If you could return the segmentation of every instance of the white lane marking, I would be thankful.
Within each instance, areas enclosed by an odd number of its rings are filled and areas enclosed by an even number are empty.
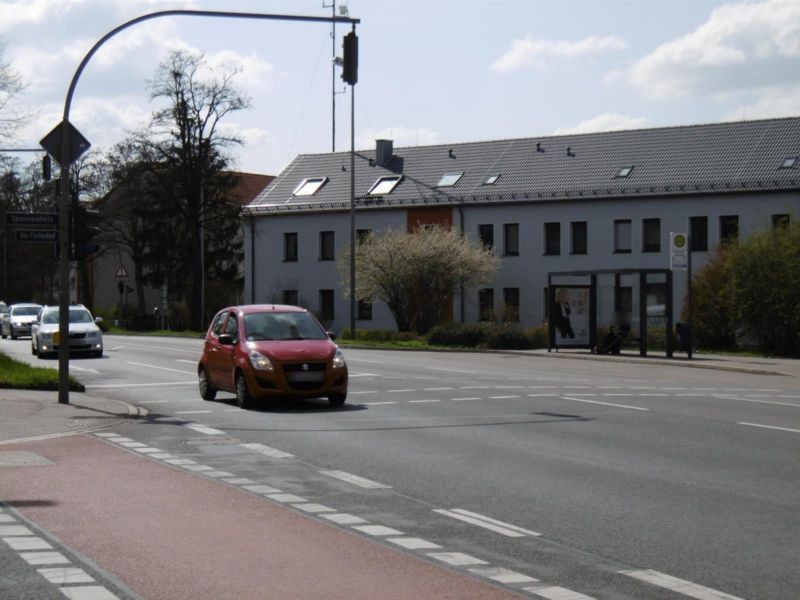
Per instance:
[[[427,556],[431,557],[446,563],[452,566],[485,565],[490,563],[463,553],[455,552],[435,552],[433,553],[427,553]]]
[[[159,449],[150,447],[145,447],[141,448],[136,448],[136,451],[145,454],[160,454],[164,453]]]
[[[465,401],[475,401],[483,399],[479,397],[464,397],[462,398],[454,398],[450,400],[456,402]]]
[[[254,484],[254,481],[246,478],[235,477],[233,478],[228,478],[222,480],[226,482],[233,485],[239,485]]]
[[[525,386],[517,385],[497,385],[493,387],[496,389],[524,389]]]
[[[370,373],[364,373],[352,372],[347,375],[351,378],[362,377],[376,377],[380,376],[378,374]]]
[[[151,400],[149,401],[140,401],[137,403],[142,404],[147,404],[145,405],[154,404],[160,404],[167,403],[170,401],[164,400]]]
[[[115,437],[120,437],[119,434],[113,433],[103,432],[99,432],[101,433],[96,433],[94,434],[98,437],[110,438]]]
[[[362,477],[342,471],[336,470],[324,470],[319,472],[322,474],[327,475],[366,489],[387,489],[392,487]]]
[[[70,364],[69,367],[70,370],[75,370],[81,372],[87,372],[95,374],[99,374],[101,373],[97,369],[91,368],[80,367],[73,365],[75,364]]]
[[[671,394],[661,393],[641,393],[643,394],[639,394],[639,396],[644,397],[669,397],[670,395]]]
[[[477,371],[460,370],[444,368],[427,367],[425,368],[429,370],[440,371],[457,373],[468,374],[477,374]]]
[[[202,414],[208,414],[212,412],[211,410],[198,410],[194,411],[176,411],[175,414],[178,415]]]
[[[190,375],[196,375],[196,372],[175,369],[148,364],[130,361],[126,361],[126,364],[148,368],[152,369],[178,373]]]
[[[557,393],[553,392],[547,392],[549,393],[531,394],[527,394],[528,397],[535,397],[533,398],[540,397],[557,397]]]
[[[22,525],[8,525],[6,526],[0,526],[0,536],[4,537],[7,536],[32,536],[33,532],[29,528]]]
[[[21,552],[20,556],[27,562],[32,565],[65,564],[69,564],[70,561],[62,553],[55,551],[42,551],[38,552]]]
[[[465,390],[480,389],[490,389],[490,386],[461,386],[460,390],[461,389]]]
[[[74,587],[60,587],[59,589],[65,596],[69,600],[119,600],[117,596],[112,593],[102,586],[76,586]]]
[[[407,402],[409,403],[437,403],[441,401],[438,399],[424,399],[422,400],[411,400]]]
[[[362,518],[350,514],[344,513],[337,513],[333,514],[322,514],[323,517],[339,524],[354,524],[367,523],[367,521]]]
[[[538,587],[534,586],[534,587],[523,588],[523,591],[529,592],[537,596],[550,600],[595,600],[594,598],[559,586],[544,586]]]
[[[186,363],[196,365],[198,364],[198,361],[194,360],[182,359],[175,359],[175,362]]]
[[[142,448],[147,447],[147,445],[139,442],[133,441],[129,441],[131,442],[120,442],[119,445],[120,445],[127,448]]]
[[[795,433],[800,433],[800,429],[796,429],[765,425],[745,422],[739,422],[740,425],[756,427],[768,429],[777,430]]]
[[[586,399],[583,399],[565,396],[560,396],[561,399],[594,404],[603,405],[620,408],[630,409],[644,411],[649,411],[650,409],[642,407],[628,405],[609,403]]]
[[[207,476],[216,478],[231,477],[234,475],[230,472],[219,470],[214,470],[202,473]]]
[[[800,404],[784,402],[764,400],[758,400],[751,398],[740,398],[732,396],[718,395],[712,396],[719,399],[724,399],[738,401],[743,402],[765,404],[785,406],[800,408]]]
[[[201,433],[208,435],[225,435],[225,432],[217,429],[213,428],[200,424],[189,423],[184,425],[185,428]]]
[[[197,385],[196,379],[191,381],[174,382],[152,383],[139,383],[115,384],[85,385],[86,389],[100,389],[123,388],[157,387],[188,385]]]
[[[437,549],[442,547],[439,545],[420,538],[408,537],[403,537],[399,538],[385,538],[389,541],[410,550],[425,549]]]
[[[206,465],[200,465],[194,464],[196,465],[184,465],[183,467],[184,469],[196,472],[212,471],[215,470],[211,467]]]
[[[351,395],[356,395],[375,394],[378,392],[376,391],[349,391],[350,396]]]
[[[306,503],[304,504],[297,504],[291,505],[295,508],[297,508],[306,512],[317,514],[331,512],[335,512],[335,509],[326,506],[321,504],[315,503]]]
[[[53,550],[52,546],[44,540],[40,538],[32,536],[26,536],[24,537],[6,537],[0,538],[14,550],[20,551],[25,550]]]
[[[239,445],[245,448],[274,458],[288,458],[293,457],[293,455],[259,443],[248,443]]]
[[[423,391],[442,391],[451,390],[454,388],[450,387],[437,387],[435,388],[424,388]]]
[[[96,580],[82,569],[74,567],[52,567],[48,568],[37,569],[37,571],[51,583],[56,584],[67,584],[90,583]]]
[[[2,514],[0,514],[0,523],[15,523],[17,522],[15,518],[10,515]]]
[[[554,389],[558,387],[556,386],[542,385],[529,385],[531,386],[527,386],[531,389]]]
[[[386,405],[397,404],[397,402],[393,401],[384,401],[380,402],[365,402],[361,404],[365,406],[369,406]]]
[[[155,453],[150,455],[151,458],[153,458],[161,460],[170,458],[174,458],[171,454],[167,453],[161,453],[155,454]]]
[[[624,570],[619,573],[675,592],[701,600],[743,600],[742,598],[665,574],[651,569],[645,570]]]
[[[397,530],[392,528],[380,525],[359,525],[352,528],[372,536],[386,536],[391,535],[396,536],[403,535],[403,532]]]
[[[540,533],[510,524],[476,513],[461,509],[456,508],[451,510],[441,509],[434,509],[434,512],[494,531],[495,532],[510,537],[540,536]]]
[[[394,389],[392,390],[386,390],[387,393],[405,393],[414,392],[417,390],[411,389]]]
[[[275,501],[283,503],[305,503],[308,501],[306,499],[292,494],[286,493],[281,494],[273,494],[264,496]]]
[[[520,396],[518,395],[505,395],[503,396],[490,396],[489,399],[507,399],[520,398]]]
[[[600,394],[604,397],[632,397],[635,395],[631,393],[602,393],[604,394]]]
[[[179,466],[187,465],[192,464],[196,464],[195,461],[188,459],[177,458],[173,459],[167,459],[163,462],[174,465]]]
[[[266,485],[258,484],[253,485],[243,485],[242,488],[249,491],[259,494],[271,494],[282,493],[282,490]]]
[[[538,582],[539,580],[511,570],[500,567],[480,567],[476,568],[468,569],[472,573],[506,584],[519,583],[529,583]]]

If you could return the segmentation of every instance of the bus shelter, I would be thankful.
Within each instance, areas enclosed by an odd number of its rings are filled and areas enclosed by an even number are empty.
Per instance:
[[[570,348],[601,350],[605,334],[615,332],[621,336],[620,346],[638,343],[639,355],[648,356],[648,333],[655,335],[663,332],[667,357],[672,357],[675,344],[673,329],[673,289],[672,272],[668,269],[616,269],[606,270],[548,272],[547,303],[548,351]]]

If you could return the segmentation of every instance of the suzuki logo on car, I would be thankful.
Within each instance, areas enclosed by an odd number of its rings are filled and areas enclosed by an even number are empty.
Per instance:
[[[304,371],[308,371],[309,369],[309,365],[304,363],[303,365],[302,363],[301,369]]]

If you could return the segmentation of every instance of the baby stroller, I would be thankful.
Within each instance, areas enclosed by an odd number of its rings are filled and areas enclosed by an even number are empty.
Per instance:
[[[621,326],[619,327],[611,326],[609,332],[602,339],[600,343],[593,348],[593,353],[598,354],[610,354],[619,355],[623,338],[627,337],[629,330],[629,326]]]

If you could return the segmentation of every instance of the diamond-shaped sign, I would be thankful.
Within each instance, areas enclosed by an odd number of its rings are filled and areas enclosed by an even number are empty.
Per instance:
[[[66,168],[76,160],[90,148],[91,144],[72,124],[67,121],[62,121],[49,133],[40,141],[40,146],[43,147],[62,168]],[[68,127],[69,145],[68,165],[61,165],[61,152],[63,127]]]

